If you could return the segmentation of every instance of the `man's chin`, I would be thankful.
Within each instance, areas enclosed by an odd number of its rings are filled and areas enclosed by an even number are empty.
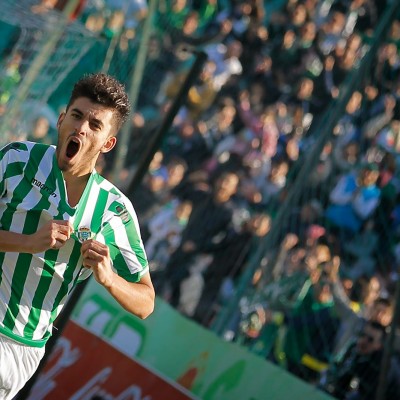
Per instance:
[[[57,161],[58,161],[58,165],[60,170],[63,171],[67,171],[71,169],[73,167],[74,163],[74,159],[70,159],[66,157],[59,157]]]

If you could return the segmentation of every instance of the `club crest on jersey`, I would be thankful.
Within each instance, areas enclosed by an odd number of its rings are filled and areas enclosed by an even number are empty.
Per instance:
[[[77,235],[78,239],[81,243],[92,238],[92,233],[88,227],[86,227],[82,226],[78,228]]]

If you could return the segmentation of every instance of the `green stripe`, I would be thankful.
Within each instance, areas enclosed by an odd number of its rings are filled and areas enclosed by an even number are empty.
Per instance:
[[[25,162],[11,162],[13,163],[9,163],[6,168],[3,179],[7,179],[22,174],[25,164]]]
[[[103,219],[104,213],[106,208],[107,202],[109,195],[108,191],[102,188],[100,188],[99,194],[96,203],[91,222],[91,224],[90,228],[92,232],[99,232]]]
[[[19,305],[22,295],[27,275],[26,271],[30,264],[32,259],[32,254],[21,253],[18,257],[15,270],[13,276],[11,285],[12,291],[11,296],[3,322],[5,326],[12,330],[15,325],[15,318],[19,312]],[[37,172],[38,167],[48,147],[46,146],[35,145],[31,150],[28,162],[29,168],[25,168],[25,177],[18,185],[10,204],[12,209],[16,207],[27,195],[31,189],[31,181]],[[27,213],[22,233],[25,234],[32,234],[36,232],[39,220],[36,209]],[[13,211],[7,213],[2,219],[1,224],[4,229],[10,229],[13,215]]]

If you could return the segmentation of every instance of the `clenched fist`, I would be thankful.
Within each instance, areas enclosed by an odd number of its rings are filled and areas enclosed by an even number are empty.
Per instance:
[[[38,231],[31,235],[29,235],[28,241],[28,245],[31,253],[39,253],[45,251],[49,249],[57,249],[61,248],[70,237],[70,236],[73,231],[73,227],[69,221],[55,220],[51,220],[41,227]]]

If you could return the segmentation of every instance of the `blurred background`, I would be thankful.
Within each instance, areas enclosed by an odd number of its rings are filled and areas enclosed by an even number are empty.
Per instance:
[[[394,0],[145,0],[0,0],[0,145],[23,139],[57,145],[56,119],[66,105],[74,82],[86,73],[103,71],[124,82],[132,102],[131,118],[122,129],[116,150],[98,161],[98,171],[118,185],[131,200],[137,212],[157,294],[157,308],[148,321],[137,321],[115,309],[112,301],[91,282],[76,295],[74,303],[64,311],[65,329],[62,323],[39,374],[18,398],[125,399],[292,399],[295,392],[299,399],[395,400],[400,398],[399,284],[400,238],[400,1]]]

